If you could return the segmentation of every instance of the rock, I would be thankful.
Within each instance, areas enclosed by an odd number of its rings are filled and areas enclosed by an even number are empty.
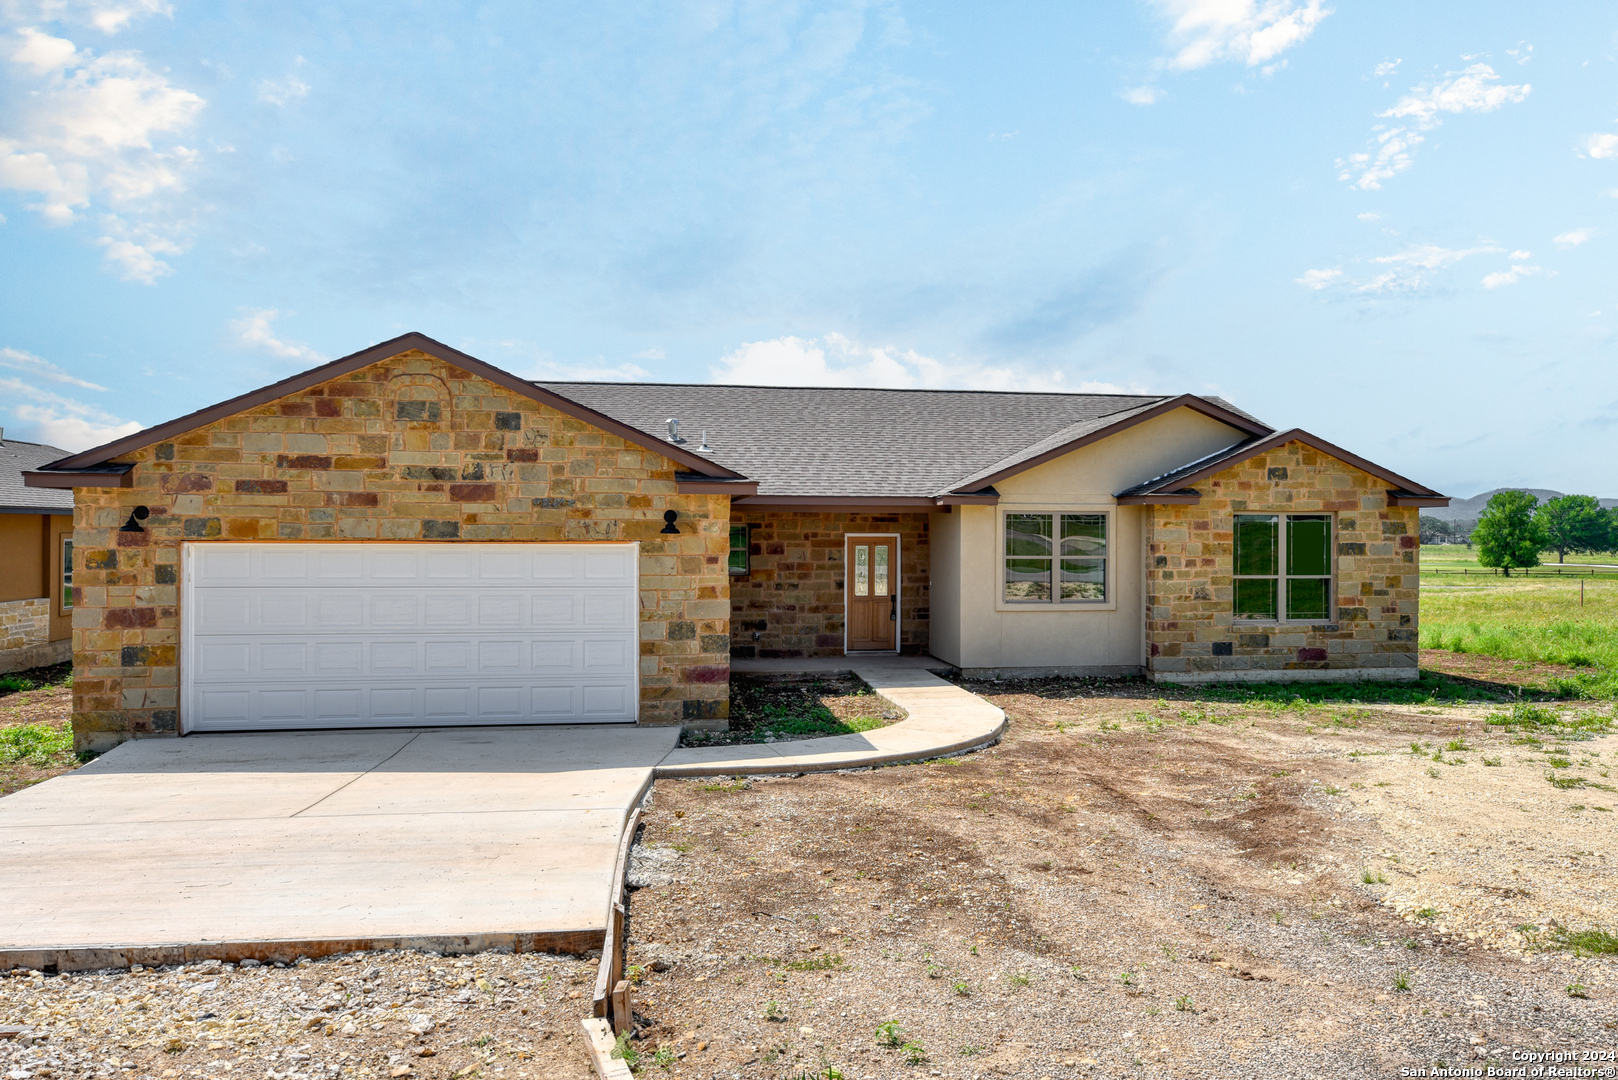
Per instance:
[[[637,889],[670,884],[674,879],[674,867],[681,857],[681,853],[670,847],[648,847],[637,843],[631,850],[626,880],[629,886]]]
[[[240,961],[238,966],[243,969],[257,968],[262,966],[261,962],[255,959],[248,958]]]

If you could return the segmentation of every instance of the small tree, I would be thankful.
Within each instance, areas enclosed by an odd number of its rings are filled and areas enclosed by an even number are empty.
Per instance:
[[[1477,544],[1479,564],[1486,567],[1500,567],[1508,578],[1512,569],[1533,567],[1540,564],[1539,556],[1545,541],[1543,529],[1535,515],[1538,499],[1528,492],[1509,490],[1497,492],[1490,498],[1472,534],[1472,540]]]
[[[1421,544],[1436,544],[1453,542],[1454,529],[1449,521],[1429,515],[1420,515],[1418,524]]]
[[[1558,553],[1558,562],[1565,562],[1565,553],[1589,553],[1605,550],[1610,543],[1611,519],[1595,497],[1583,495],[1565,495],[1549,500],[1537,509],[1535,516],[1544,531],[1546,547]]]

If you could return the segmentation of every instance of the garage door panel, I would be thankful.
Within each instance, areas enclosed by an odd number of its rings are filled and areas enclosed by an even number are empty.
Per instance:
[[[187,730],[250,730],[319,727],[634,721],[638,708],[637,549],[632,545],[516,544],[215,544],[187,544],[183,629],[183,722]]]

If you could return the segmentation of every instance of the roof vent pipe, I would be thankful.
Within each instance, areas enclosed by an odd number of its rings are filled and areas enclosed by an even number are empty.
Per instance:
[[[668,418],[666,422],[668,429],[668,438],[670,442],[678,444],[684,441],[680,438],[678,429],[680,422],[678,418]]]
[[[712,448],[708,445],[706,429],[703,429],[702,434],[701,443],[698,449],[701,452],[711,452]]]

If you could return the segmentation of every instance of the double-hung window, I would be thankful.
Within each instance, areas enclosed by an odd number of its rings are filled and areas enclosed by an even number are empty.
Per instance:
[[[1333,521],[1329,514],[1236,514],[1234,524],[1234,615],[1241,620],[1330,622],[1333,596],[1331,550]]]
[[[1105,513],[1006,513],[1004,520],[1003,601],[1009,604],[1077,604],[1106,602],[1108,584],[1107,517]]]
[[[750,571],[749,529],[747,525],[732,525],[729,530],[729,548],[728,571],[731,576],[746,576]]]

